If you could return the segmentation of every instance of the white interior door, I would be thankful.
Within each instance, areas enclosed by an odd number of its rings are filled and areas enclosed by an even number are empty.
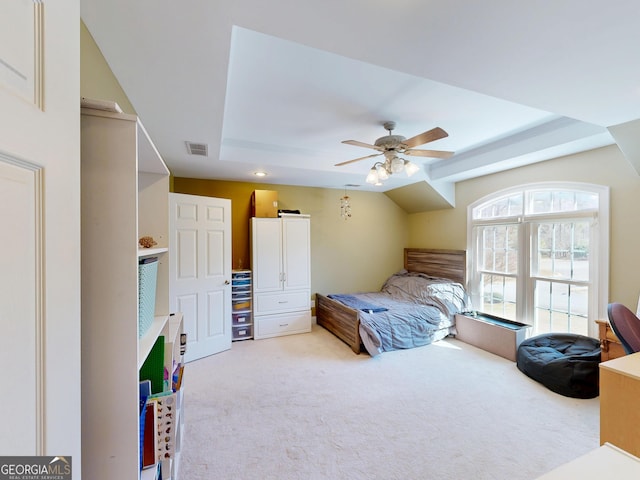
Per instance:
[[[3,366],[3,384],[13,393],[4,395],[0,405],[4,414],[0,444],[1,455],[65,455],[73,458],[74,479],[81,466],[80,215],[79,20],[79,2],[71,0],[52,2],[14,0],[0,2],[0,224],[3,228],[0,255],[0,361]]]
[[[231,319],[231,200],[182,194],[169,193],[170,266],[169,283],[170,311],[183,313],[187,338],[187,350],[185,356],[187,362],[226,350],[231,347],[232,334]]]

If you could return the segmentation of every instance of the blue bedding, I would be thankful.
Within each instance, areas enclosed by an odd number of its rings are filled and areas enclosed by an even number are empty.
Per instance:
[[[336,300],[348,306],[357,310],[361,310],[365,312],[371,313],[375,313],[382,312],[388,310],[387,308],[376,305],[354,295],[340,294],[332,294],[327,296]]]
[[[463,286],[450,280],[432,277],[423,274],[401,271],[388,279],[379,292],[356,293],[347,295],[335,294],[327,296],[357,310],[360,323],[359,330],[364,346],[372,357],[386,351],[423,346],[446,337],[449,333],[455,333],[454,320],[456,313],[471,310],[471,305]],[[375,308],[359,308],[358,306],[370,306]]]

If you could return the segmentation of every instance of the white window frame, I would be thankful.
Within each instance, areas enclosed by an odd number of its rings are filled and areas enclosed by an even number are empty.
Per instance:
[[[540,182],[520,185],[501,190],[482,197],[467,207],[467,252],[468,290],[474,305],[480,305],[480,277],[476,255],[479,247],[479,240],[475,226],[484,226],[502,224],[518,224],[518,279],[516,296],[517,300],[516,317],[525,323],[532,323],[530,316],[533,312],[534,296],[533,282],[531,282],[530,257],[532,222],[567,221],[592,217],[593,221],[590,242],[590,272],[589,279],[590,291],[588,307],[588,334],[593,337],[598,337],[596,319],[607,318],[607,309],[609,294],[609,240],[610,190],[608,186],[576,182]],[[596,194],[599,198],[597,211],[578,211],[537,214],[527,213],[529,193],[540,190],[561,191],[578,191]],[[519,193],[523,196],[523,214],[487,219],[473,220],[473,210],[481,205],[506,196],[515,195]]]

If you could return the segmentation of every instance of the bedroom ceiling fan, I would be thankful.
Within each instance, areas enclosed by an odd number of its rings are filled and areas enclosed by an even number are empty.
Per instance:
[[[444,159],[451,157],[453,152],[446,151],[417,149],[413,148],[448,136],[447,132],[438,127],[432,129],[408,139],[400,135],[392,135],[397,123],[388,120],[382,124],[389,134],[377,139],[373,145],[354,140],[346,140],[341,143],[377,150],[379,153],[365,156],[336,164],[335,166],[341,166],[381,155],[385,157],[385,162],[376,162],[371,169],[367,177],[367,183],[377,184],[386,179],[392,174],[405,171],[409,177],[420,169],[417,165],[398,156],[398,154]]]

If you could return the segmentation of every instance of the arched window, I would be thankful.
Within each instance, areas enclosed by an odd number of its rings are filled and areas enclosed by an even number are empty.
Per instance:
[[[477,311],[492,314],[533,325],[533,335],[548,332],[566,332],[597,336],[596,318],[605,318],[608,299],[609,219],[609,187],[587,184],[554,182],[520,186],[501,191],[483,198],[468,207],[469,288],[474,307]]]

